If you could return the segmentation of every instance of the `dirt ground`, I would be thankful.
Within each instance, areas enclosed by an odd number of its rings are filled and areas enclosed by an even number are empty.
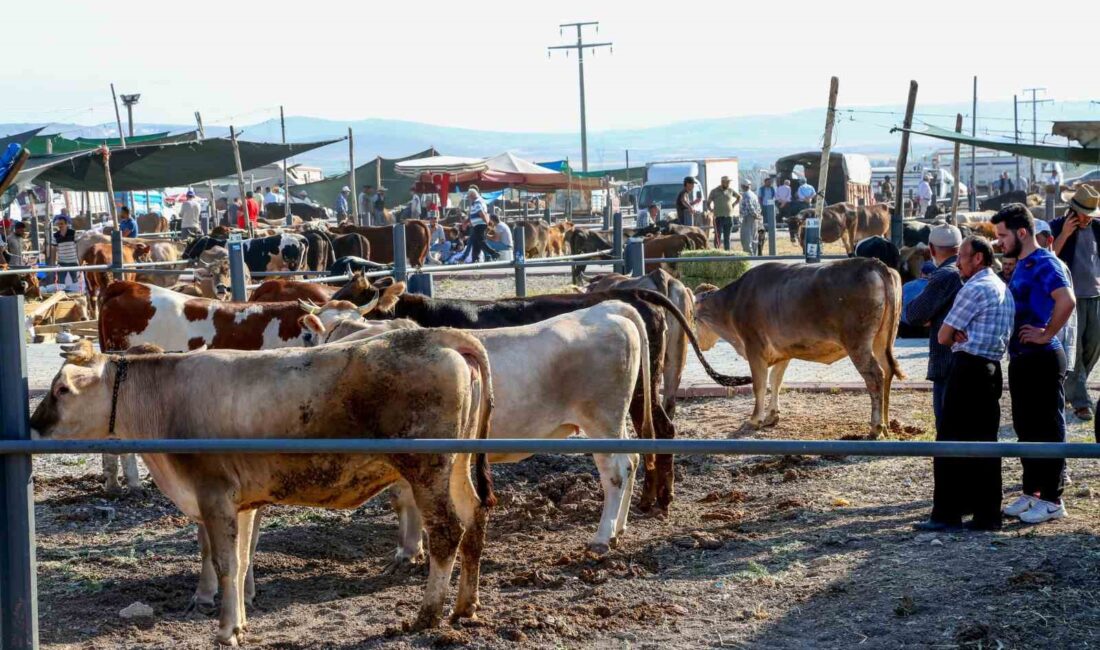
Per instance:
[[[622,544],[600,559],[583,550],[597,523],[601,495],[593,462],[584,456],[544,456],[492,468],[501,504],[492,512],[482,570],[481,621],[414,635],[396,632],[416,612],[425,575],[381,575],[395,544],[396,520],[383,498],[351,512],[278,507],[266,518],[257,556],[258,594],[245,644],[255,648],[569,647],[952,648],[1096,647],[1100,642],[1100,499],[1100,463],[1072,460],[1067,519],[1034,527],[1010,522],[1001,533],[918,535],[910,527],[928,514],[931,484],[929,459],[686,457],[677,459],[677,498],[667,519],[634,512]],[[208,648],[213,643],[214,620],[184,614],[199,571],[195,527],[147,480],[146,495],[110,499],[98,486],[98,458],[56,456],[35,458],[41,637],[44,648]],[[835,438],[865,434],[869,399],[859,394],[786,393],[780,425],[752,437]],[[752,406],[747,397],[684,401],[675,418],[681,437],[723,438],[736,432]],[[930,393],[896,392],[893,399],[894,437],[917,440],[931,436]],[[153,607],[152,619],[127,622],[118,613],[137,600]],[[1003,462],[1006,498],[1019,488],[1019,461]],[[1091,441],[1091,427],[1075,422],[1071,438]],[[1012,438],[1006,399],[1004,437]]]

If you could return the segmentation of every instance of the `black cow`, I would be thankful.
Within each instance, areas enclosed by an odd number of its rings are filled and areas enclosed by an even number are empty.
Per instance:
[[[463,329],[485,329],[526,325],[591,306],[607,300],[622,300],[637,309],[646,325],[650,346],[651,394],[657,396],[665,353],[665,321],[659,308],[664,308],[680,322],[706,372],[719,384],[727,386],[745,385],[752,380],[748,377],[732,377],[715,372],[703,356],[691,326],[676,306],[660,293],[639,289],[619,289],[583,294],[560,294],[486,302],[451,299],[436,299],[416,294],[405,294],[403,285],[394,285],[392,278],[384,278],[373,285],[360,276],[352,280],[333,295],[332,300],[348,300],[361,306],[377,299],[379,303],[364,317],[375,319],[407,318],[425,327],[451,327]],[[671,456],[659,456],[655,464],[647,459],[645,488],[642,498],[642,508],[649,508],[655,503],[666,510],[672,499],[674,479]],[[660,398],[651,401],[651,416],[657,439],[675,438],[675,427],[663,408]],[[642,387],[639,382],[631,406],[631,415],[636,431],[642,431]]]
[[[571,254],[578,254],[599,252],[612,249],[612,244],[610,237],[599,232],[574,227],[564,233],[564,238],[569,247]],[[573,266],[572,275],[574,284],[581,282],[586,265]]]
[[[350,233],[337,236],[332,239],[332,248],[335,259],[352,256],[361,258],[365,260],[370,259],[370,245],[368,239],[357,233]]]
[[[182,254],[183,258],[191,260],[197,260],[203,252],[215,247],[227,247],[227,239],[217,238],[207,235],[203,235],[191,240],[186,246]]]
[[[327,219],[327,215],[325,209],[320,206],[308,203],[297,201],[291,201],[291,212],[292,216],[297,216],[306,221]],[[285,207],[283,203],[269,203],[265,205],[265,218],[272,221],[280,221],[285,219]]]
[[[900,251],[891,241],[880,236],[872,236],[862,240],[855,245],[854,252],[856,257],[872,258],[880,260],[889,267],[896,270],[900,267]]]
[[[316,229],[308,229],[301,234],[306,239],[308,246],[306,261],[306,269],[313,271],[325,271],[331,268],[336,259],[334,254],[333,239],[328,232]]]
[[[388,266],[369,261],[360,257],[352,256],[345,256],[337,259],[329,270],[329,276],[340,276],[349,275],[355,272],[370,272],[388,269]]]

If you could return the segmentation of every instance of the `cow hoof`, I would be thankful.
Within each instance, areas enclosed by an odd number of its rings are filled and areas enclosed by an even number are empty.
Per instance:
[[[442,616],[437,613],[428,614],[421,612],[414,621],[403,623],[402,627],[404,632],[410,633],[414,633],[433,628],[438,627],[442,621]]]
[[[109,482],[105,484],[104,489],[107,494],[112,497],[119,497],[123,495],[123,490],[120,484],[116,482]]]
[[[212,601],[206,602],[192,598],[184,614],[189,617],[203,617],[207,618],[215,616],[218,612],[218,606]]]
[[[411,557],[404,556],[394,557],[386,566],[382,572],[382,576],[406,576],[414,573],[423,566],[424,553]]]
[[[606,543],[601,543],[591,542],[587,548],[588,552],[597,556],[603,556],[608,554],[610,550],[610,545]]]
[[[238,647],[243,640],[243,632],[239,627],[235,627],[230,633],[226,634],[220,632],[216,637],[217,643],[222,646]]]
[[[763,428],[776,426],[779,421],[779,417],[778,412],[770,412],[761,423],[761,427]]]
[[[456,606],[449,619],[450,624],[458,623],[462,618],[470,621],[478,621],[477,612],[480,607],[480,602],[475,602],[467,606],[463,607]]]

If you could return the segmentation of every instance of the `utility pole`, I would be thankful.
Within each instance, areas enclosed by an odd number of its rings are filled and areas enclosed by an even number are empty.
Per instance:
[[[1013,100],[1014,112],[1014,141],[1017,145],[1019,142],[1018,106],[1018,100],[1017,95],[1014,94]],[[1015,154],[1015,177],[1012,182],[1018,185],[1020,178],[1019,159],[1019,155]],[[1022,189],[1026,192],[1028,188],[1017,188]]]
[[[210,197],[208,208],[208,222],[206,232],[219,225],[218,216],[218,211],[216,207],[216,197],[213,181],[208,178],[207,183],[208,190]],[[195,111],[194,115],[196,120],[200,142],[206,139],[205,132],[200,111]],[[228,213],[228,194],[227,196],[227,215]]]
[[[284,180],[283,185],[284,213],[285,225],[289,226],[292,225],[292,214],[290,201],[289,186],[288,159],[284,159],[283,164]],[[286,145],[286,129],[283,105],[280,105],[280,119],[282,143]]]
[[[584,50],[605,47],[613,48],[612,42],[583,43],[582,28],[586,26],[594,26],[598,34],[598,21],[568,23],[559,25],[559,33],[567,27],[576,27],[577,40],[575,45],[548,46],[548,57],[553,50],[565,50],[568,57],[568,50],[577,50],[578,54],[580,94],[581,149],[582,157],[582,172],[588,172],[588,166],[585,96],[584,69]]]
[[[1046,92],[1045,88],[1038,87],[1036,88],[1024,88],[1025,93],[1031,92],[1031,100],[1026,100],[1022,103],[1029,103],[1032,105],[1033,121],[1033,145],[1037,145],[1037,105],[1041,103],[1049,103],[1054,101],[1051,99],[1046,99],[1040,100],[1036,99],[1036,92]],[[1037,183],[1037,178],[1035,174],[1035,158],[1030,158],[1030,183]]]
[[[133,107],[140,100],[140,94],[123,94],[119,96],[127,110],[128,116],[128,134],[131,139],[134,137]],[[128,195],[129,199],[130,209],[136,213],[136,206],[132,190]],[[149,212],[148,197],[148,193],[146,193],[146,212]],[[125,140],[123,137],[122,142],[125,148]],[[120,138],[122,136],[120,131]]]

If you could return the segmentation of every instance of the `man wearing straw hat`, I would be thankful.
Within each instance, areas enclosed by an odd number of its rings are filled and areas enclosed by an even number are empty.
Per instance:
[[[715,217],[715,226],[714,237],[715,245],[718,246],[720,237],[725,250],[730,250],[730,237],[732,230],[734,209],[741,200],[741,195],[731,185],[731,180],[729,176],[722,176],[720,184],[712,189],[707,199],[706,206],[712,210]]]
[[[1086,384],[1089,375],[1100,358],[1100,223],[1095,218],[1100,215],[1100,192],[1088,185],[1080,185],[1072,196],[1066,196],[1068,207],[1064,216],[1049,223],[1054,238],[1053,252],[1069,267],[1076,301],[1077,333],[1076,359],[1065,381],[1065,397],[1072,405],[1075,415],[1082,420],[1091,420],[1093,415]]]

